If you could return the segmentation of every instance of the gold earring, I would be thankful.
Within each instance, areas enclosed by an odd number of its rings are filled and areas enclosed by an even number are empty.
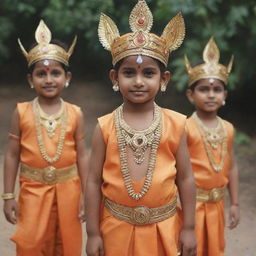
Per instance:
[[[112,89],[116,92],[119,91],[119,86],[117,80],[113,85]]]
[[[160,87],[161,92],[165,92],[167,88],[167,83],[165,82],[161,84],[161,89]]]

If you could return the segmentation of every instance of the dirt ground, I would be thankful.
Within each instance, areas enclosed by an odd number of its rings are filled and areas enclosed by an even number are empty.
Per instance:
[[[236,147],[236,154],[240,172],[240,189],[241,221],[239,225],[236,229],[231,231],[226,228],[226,238],[227,246],[225,255],[230,256],[256,256],[256,201],[255,197],[256,193],[256,188],[255,184],[256,178],[256,138],[252,138],[251,145]],[[90,147],[90,139],[93,128],[96,123],[96,118],[110,111],[121,102],[121,99],[112,92],[110,83],[97,83],[92,81],[84,83],[78,82],[74,82],[63,94],[63,99],[81,106],[85,114],[87,133],[86,131],[87,141],[87,146]],[[7,140],[7,134],[10,118],[16,102],[20,102],[32,99],[35,95],[34,93],[24,81],[19,85],[8,85],[0,84],[0,169],[2,170],[3,158],[5,147]],[[15,256],[15,246],[8,238],[12,235],[16,228],[6,221],[2,212],[0,212],[0,228],[1,226],[0,240],[1,256]],[[179,95],[172,96],[169,90],[167,95],[162,96],[160,106],[170,106],[174,109],[186,114],[190,113],[191,109],[187,103],[183,103],[185,98]],[[0,191],[3,192],[2,172],[1,170],[0,175]],[[2,208],[2,200],[0,200],[0,208]]]

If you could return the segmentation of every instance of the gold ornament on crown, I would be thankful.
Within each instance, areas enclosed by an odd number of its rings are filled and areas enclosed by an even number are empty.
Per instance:
[[[193,84],[195,82],[201,79],[205,79],[212,78],[218,79],[224,82],[225,86],[227,83],[229,74],[231,71],[234,57],[232,56],[229,63],[227,67],[219,63],[220,55],[220,53],[218,47],[215,42],[213,38],[210,38],[210,39],[205,48],[203,52],[203,57],[204,63],[191,67],[190,63],[186,55],[185,56],[185,65],[188,73],[189,79],[189,86]]]
[[[26,58],[28,62],[28,67],[41,60],[49,59],[50,60],[55,60],[60,62],[67,66],[69,65],[69,59],[73,52],[75,45],[76,45],[77,37],[75,37],[68,51],[66,51],[61,47],[55,44],[51,44],[50,42],[52,38],[51,33],[51,32],[43,20],[41,20],[35,32],[35,37],[37,43],[39,43],[28,52],[26,51],[21,42],[18,38],[18,42],[22,52]]]
[[[116,25],[111,18],[104,14],[101,14],[98,30],[99,39],[101,43],[106,50],[111,51],[113,60],[112,59],[113,66],[120,60],[128,56],[135,55],[142,55],[151,57],[156,59],[163,63],[166,67],[168,62],[170,52],[171,52],[179,48],[183,41],[185,34],[185,25],[181,13],[179,13],[168,23],[160,37],[150,32],[153,22],[153,17],[151,12],[145,1],[146,0],[139,0],[133,9],[130,15],[129,22],[132,32],[120,36],[118,29]]]

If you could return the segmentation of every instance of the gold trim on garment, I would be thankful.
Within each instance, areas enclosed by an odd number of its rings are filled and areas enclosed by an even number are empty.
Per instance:
[[[107,198],[105,198],[105,206],[114,217],[120,220],[125,221],[134,225],[145,225],[163,221],[173,216],[176,212],[177,198],[167,204],[163,206],[154,208],[150,208],[145,206],[130,207],[119,204],[114,202]]]
[[[22,163],[21,165],[20,172],[20,177],[31,179],[37,181],[41,183],[50,185],[62,182],[64,182],[77,176],[78,175],[77,166],[76,164],[75,164],[71,166],[59,169],[58,169],[53,166],[48,166],[44,168],[36,168],[29,166],[26,165]]]

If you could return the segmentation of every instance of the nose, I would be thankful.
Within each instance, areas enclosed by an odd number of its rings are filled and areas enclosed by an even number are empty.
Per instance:
[[[47,73],[46,78],[46,82],[47,84],[51,84],[52,82],[52,78],[51,74]]]
[[[213,98],[215,95],[213,90],[211,89],[210,88],[208,95],[210,98]]]
[[[139,88],[143,86],[144,85],[142,77],[138,74],[136,77],[135,84],[135,86]]]

